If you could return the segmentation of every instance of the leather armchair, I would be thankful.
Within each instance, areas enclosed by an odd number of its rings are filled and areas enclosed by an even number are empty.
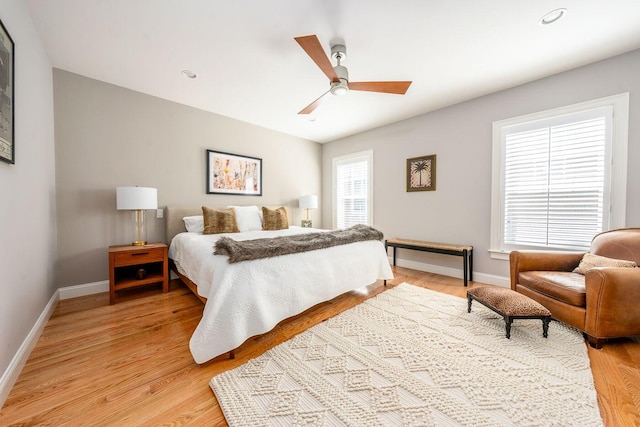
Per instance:
[[[511,289],[530,297],[550,310],[554,319],[561,321],[583,331],[591,346],[600,349],[607,339],[640,335],[640,268],[599,267],[588,270],[585,275],[571,272],[579,265],[584,253],[536,252],[513,251],[510,255],[510,271]],[[600,233],[593,238],[590,249],[590,253],[610,258],[635,261],[640,266],[640,228],[627,228]]]

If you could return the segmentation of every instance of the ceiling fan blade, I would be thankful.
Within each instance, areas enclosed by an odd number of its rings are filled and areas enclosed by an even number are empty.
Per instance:
[[[315,110],[319,105],[323,97],[324,97],[331,92],[330,91],[329,89],[328,91],[324,93],[314,101],[303,109],[297,114],[309,114]]]
[[[412,82],[410,81],[384,81],[382,82],[349,82],[348,84],[349,90],[354,90],[376,92],[388,93],[393,94],[405,94]]]
[[[318,66],[329,79],[333,82],[340,81],[332,65],[316,35],[310,35],[308,36],[303,36],[294,38],[298,43]]]

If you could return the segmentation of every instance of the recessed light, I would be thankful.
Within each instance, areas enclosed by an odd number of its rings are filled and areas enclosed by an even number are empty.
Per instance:
[[[316,120],[316,118],[312,116],[309,116],[308,119],[308,121],[313,122],[317,121]]]
[[[540,19],[539,24],[544,26],[549,25],[556,22],[566,15],[568,9],[564,8],[560,8],[550,12],[545,15]]]
[[[195,79],[197,76],[193,71],[189,70],[183,70],[182,73],[185,76],[190,79]]]

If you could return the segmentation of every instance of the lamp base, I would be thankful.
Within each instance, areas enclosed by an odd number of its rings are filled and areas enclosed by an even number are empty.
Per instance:
[[[145,241],[136,241],[132,242],[132,245],[135,246],[143,246],[147,244],[147,242]]]
[[[301,227],[308,228],[312,228],[312,221],[310,220],[301,220]]]

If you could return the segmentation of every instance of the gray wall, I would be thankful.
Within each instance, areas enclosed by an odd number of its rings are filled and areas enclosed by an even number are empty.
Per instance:
[[[51,67],[27,9],[26,3],[21,0],[3,0],[0,16],[15,45],[15,139],[16,165],[0,162],[0,339],[0,406],[9,390],[4,388],[10,380],[6,375],[8,366],[55,291],[54,276],[54,263],[56,252],[54,136],[53,100]]]
[[[139,185],[158,188],[158,206],[173,204],[202,204],[210,206],[223,206],[231,204],[286,205],[293,207],[294,219],[299,222],[298,197],[304,194],[321,194],[321,144],[279,133],[242,122],[63,71],[54,69],[56,159],[58,248],[56,282],[59,287],[108,280],[107,249],[109,245],[132,242],[132,218],[129,212],[116,211],[115,188],[119,186]],[[206,149],[210,149],[263,158],[263,196],[206,195]],[[157,219],[151,210],[148,214],[148,241],[165,241],[164,220]],[[320,212],[315,210],[313,220],[320,223]]]
[[[374,224],[389,237],[398,237],[474,245],[474,271],[479,280],[491,281],[508,276],[508,261],[491,259],[488,252],[490,241],[492,122],[499,120],[625,92],[630,92],[630,108],[626,226],[640,226],[640,100],[640,49],[633,52],[469,101],[327,144],[323,145],[323,227],[330,227],[332,215],[332,158],[349,153],[372,148],[374,153]],[[406,193],[405,188],[405,167],[407,158],[432,154],[437,154],[437,191]],[[450,256],[422,254],[406,251],[400,256],[409,261],[460,269],[460,260]]]

